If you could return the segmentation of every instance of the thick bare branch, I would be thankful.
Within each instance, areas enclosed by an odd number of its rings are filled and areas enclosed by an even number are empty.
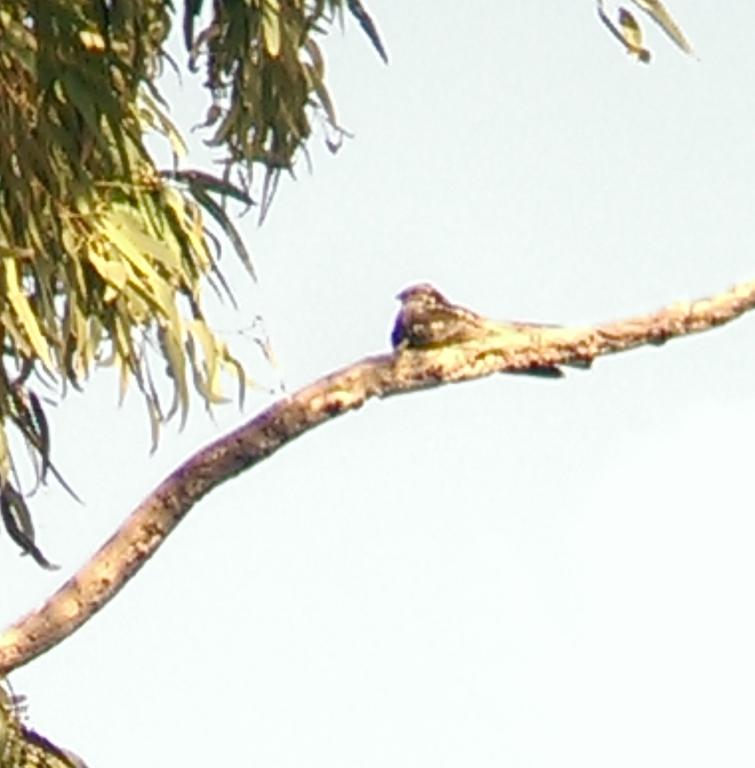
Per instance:
[[[672,305],[652,314],[592,327],[572,328],[513,324],[500,326],[501,330],[462,341],[426,348],[400,347],[396,353],[367,358],[319,380],[281,400],[244,425],[197,452],[171,474],[135,510],[98,552],[40,608],[26,615],[0,635],[0,678],[62,641],[102,608],[146,562],[190,509],[213,488],[263,460],[285,444],[324,421],[360,407],[368,400],[450,382],[479,378],[500,372],[518,372],[574,364],[588,364],[598,357],[711,329],[730,321],[755,307],[755,280],[708,299]]]

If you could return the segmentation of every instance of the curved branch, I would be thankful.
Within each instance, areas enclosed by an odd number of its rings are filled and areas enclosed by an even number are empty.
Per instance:
[[[403,349],[395,353],[366,358],[317,381],[279,401],[242,426],[195,453],[164,480],[128,517],[115,533],[76,574],[36,610],[19,619],[0,636],[0,677],[18,668],[63,640],[101,609],[149,559],[191,508],[215,487],[265,459],[282,446],[321,423],[362,406],[367,400],[452,382],[479,378],[500,372],[516,372],[562,365],[591,363],[597,357],[708,330],[731,321],[755,307],[755,280],[708,299],[672,305],[655,313],[593,327],[565,328],[542,326],[502,326],[500,334],[429,349]]]

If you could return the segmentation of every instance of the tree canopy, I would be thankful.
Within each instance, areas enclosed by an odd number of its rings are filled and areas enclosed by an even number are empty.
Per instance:
[[[9,535],[42,565],[51,565],[36,545],[19,464],[23,442],[38,484],[51,473],[64,482],[51,460],[50,426],[44,402],[70,386],[80,388],[97,365],[113,365],[120,371],[121,393],[133,382],[143,396],[156,444],[161,424],[176,415],[184,422],[190,404],[189,382],[208,406],[224,400],[222,378],[227,373],[237,380],[240,399],[250,381],[243,365],[208,323],[202,298],[207,287],[231,302],[234,296],[218,265],[218,234],[225,233],[252,278],[253,262],[224,207],[229,198],[267,210],[282,172],[289,170],[319,122],[335,150],[342,136],[325,80],[324,58],[318,41],[349,9],[384,59],[386,55],[370,16],[359,2],[335,0],[303,2],[216,0],[209,9],[201,0],[186,0],[179,19],[172,3],[161,0],[109,3],[98,0],[3,0],[0,4],[0,333],[0,512]],[[207,143],[222,153],[218,176],[187,166],[184,141],[168,115],[168,105],[160,92],[159,78],[165,67],[178,67],[166,51],[167,36],[180,20],[190,70],[202,72],[210,103],[204,123]],[[163,138],[172,149],[173,167],[160,168],[145,142],[150,133]],[[259,176],[259,201],[251,198]]]

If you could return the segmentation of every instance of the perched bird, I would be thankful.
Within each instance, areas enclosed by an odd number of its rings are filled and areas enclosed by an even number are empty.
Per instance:
[[[398,294],[397,298],[401,301],[402,305],[395,321],[391,336],[392,345],[396,349],[412,348],[417,349],[429,349],[509,334],[522,334],[549,326],[521,323],[497,323],[463,307],[451,303],[430,284],[423,283],[408,287]],[[559,377],[563,375],[559,368],[551,366],[529,368],[520,372],[547,377]]]

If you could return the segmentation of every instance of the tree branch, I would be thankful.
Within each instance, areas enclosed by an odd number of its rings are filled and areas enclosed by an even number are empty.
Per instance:
[[[369,357],[321,379],[279,401],[242,426],[194,454],[151,493],[89,561],[39,608],[22,617],[0,636],[0,677],[18,668],[65,639],[102,608],[147,561],[191,508],[215,487],[265,459],[288,442],[325,421],[362,406],[370,398],[387,396],[451,382],[475,379],[501,372],[520,372],[535,368],[591,363],[594,358],[703,331],[725,324],[755,307],[755,280],[708,299],[675,304],[652,314],[586,328],[527,326],[487,337],[428,349],[402,349],[392,354]]]

